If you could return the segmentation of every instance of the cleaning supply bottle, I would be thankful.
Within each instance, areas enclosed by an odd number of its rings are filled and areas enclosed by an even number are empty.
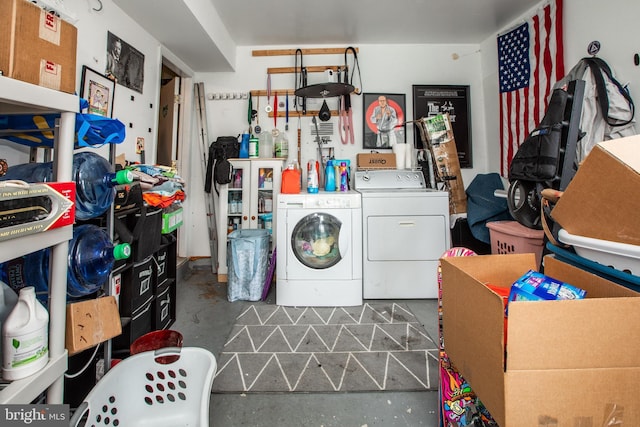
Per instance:
[[[242,136],[239,151],[239,158],[249,158],[249,145],[250,135],[247,133],[243,133]]]
[[[308,193],[318,193],[319,189],[319,165],[317,161],[309,160],[307,168],[307,189]]]
[[[335,171],[332,160],[328,160],[327,163],[325,170],[325,187],[324,185],[325,191],[334,191],[336,190],[335,179]]]
[[[114,201],[116,192],[115,185],[132,183],[134,177],[131,171],[123,170],[114,173],[112,165],[103,157],[93,152],[86,151],[74,154],[72,170],[72,177],[76,184],[76,208],[75,215],[77,220],[85,220],[97,217],[103,214]],[[43,163],[29,163],[11,166],[6,173],[0,180],[20,180],[32,183],[53,181],[53,161]]]
[[[285,132],[279,132],[275,139],[274,143],[275,155],[276,158],[288,158],[288,139]]]
[[[30,286],[21,289],[16,305],[2,325],[2,340],[3,360],[2,371],[4,379],[12,381],[24,378],[41,370],[48,362],[48,330],[49,316],[47,311],[35,297],[35,288]]]
[[[347,167],[346,162],[341,162],[340,167],[340,191],[348,191],[348,180]]]
[[[252,136],[249,140],[249,158],[255,158],[259,157],[259,139]]]
[[[69,243],[67,274],[67,295],[73,298],[89,295],[98,291],[108,280],[116,260],[129,258],[132,249],[128,243],[114,245],[105,230],[93,224],[82,224],[74,227],[72,239]],[[26,286],[32,286],[37,294],[40,301],[46,304],[48,295],[49,249],[43,249],[13,260],[0,264],[0,280],[4,280],[12,288],[17,291]]]

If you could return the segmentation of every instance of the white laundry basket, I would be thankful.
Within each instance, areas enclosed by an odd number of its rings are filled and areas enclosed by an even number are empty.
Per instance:
[[[208,426],[210,394],[216,370],[216,361],[214,355],[206,349],[194,347],[171,347],[141,353],[128,357],[116,365],[98,382],[79,407],[71,419],[70,426],[112,426],[117,427],[140,426],[167,427],[190,426]],[[155,358],[179,355],[179,359],[169,364],[158,363]]]

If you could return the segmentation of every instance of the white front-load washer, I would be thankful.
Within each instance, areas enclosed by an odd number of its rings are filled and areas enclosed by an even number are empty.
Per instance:
[[[277,229],[276,304],[287,306],[356,306],[362,304],[362,223],[361,194],[355,191],[337,192],[320,191],[319,193],[279,194],[277,198]]]

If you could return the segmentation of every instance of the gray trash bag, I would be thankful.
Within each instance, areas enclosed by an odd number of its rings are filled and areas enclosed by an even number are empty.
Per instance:
[[[228,301],[233,302],[238,300],[257,301],[261,300],[269,259],[269,234],[267,230],[257,229],[245,229],[233,231],[229,234],[228,257]]]

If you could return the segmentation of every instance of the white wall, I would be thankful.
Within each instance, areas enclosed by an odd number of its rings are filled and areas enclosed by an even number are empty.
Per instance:
[[[598,56],[608,63],[621,83],[628,83],[632,98],[638,103],[640,91],[640,67],[634,66],[633,55],[640,51],[638,44],[640,37],[640,29],[635,21],[640,14],[640,3],[632,0],[613,0],[606,2],[595,0],[564,0],[564,37],[565,69],[566,73],[583,57],[588,56],[587,47],[591,41],[598,40],[602,46]],[[505,29],[499,29],[494,36],[481,43],[482,57],[482,75],[485,104],[487,153],[489,153],[489,170],[499,171],[500,166],[499,125],[499,107],[497,65],[497,34]],[[516,22],[533,15],[533,10],[504,28],[509,28]]]

